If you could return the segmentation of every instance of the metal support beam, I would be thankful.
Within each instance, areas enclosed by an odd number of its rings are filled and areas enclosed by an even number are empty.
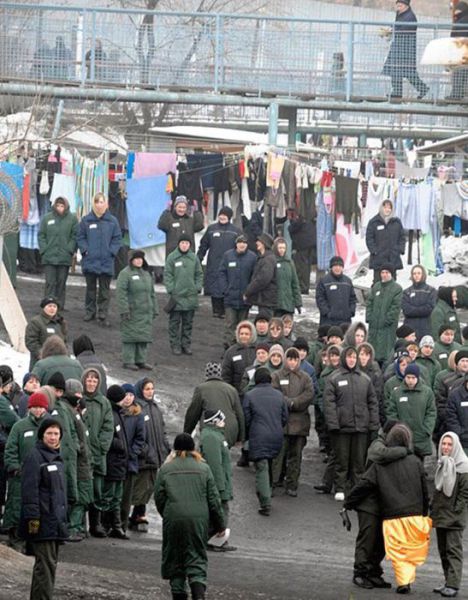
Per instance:
[[[272,102],[269,106],[269,113],[268,140],[270,145],[277,145],[278,130],[278,126],[279,108],[278,103]]]
[[[244,106],[259,106],[268,107],[272,104],[290,107],[317,110],[335,110],[343,112],[377,113],[386,114],[413,114],[460,117],[461,112],[460,106],[442,106],[419,103],[395,105],[383,102],[357,102],[333,101],[325,99],[315,100],[305,100],[286,97],[277,97],[274,102],[269,98],[227,94],[177,92],[135,89],[87,87],[60,87],[21,83],[0,83],[0,94],[35,97],[40,96],[44,98],[55,97],[66,99],[96,100],[112,102],[163,103]]]

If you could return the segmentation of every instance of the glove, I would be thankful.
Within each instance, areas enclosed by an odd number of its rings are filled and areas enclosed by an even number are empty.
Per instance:
[[[121,314],[121,320],[124,321],[129,321],[131,317],[129,312],[126,312]]]
[[[38,519],[28,520],[28,533],[31,535],[37,535],[39,531],[40,525],[40,520]]]
[[[298,306],[296,307],[295,307],[298,314],[301,314],[303,309],[302,310],[302,306]]]
[[[341,515],[343,527],[345,527],[347,531],[351,531],[351,529],[352,525],[348,515],[347,509],[343,508],[340,512],[340,517]]]

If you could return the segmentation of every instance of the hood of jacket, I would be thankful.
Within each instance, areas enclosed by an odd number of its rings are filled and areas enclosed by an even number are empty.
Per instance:
[[[54,388],[48,385],[45,385],[40,387],[39,391],[47,396],[48,400],[49,406],[48,412],[50,413],[55,407],[56,397]]]
[[[366,342],[363,342],[357,346],[357,350],[358,356],[361,349],[363,349],[367,350],[370,354],[370,358],[368,364],[368,365],[372,364],[375,360],[375,352],[373,347],[370,343]]]
[[[142,413],[142,409],[140,405],[134,401],[129,407],[123,408],[122,407],[121,414],[124,416],[137,416]]]
[[[91,351],[93,354],[95,351],[94,346],[92,340],[86,335],[84,334],[74,339],[72,344],[73,354],[77,357],[82,353],[86,351]]]
[[[248,327],[250,329],[251,333],[251,338],[249,344],[253,344],[255,343],[257,339],[257,335],[256,330],[254,324],[247,320],[244,320],[239,323],[236,328],[236,342],[240,344],[241,343],[239,339],[239,333],[240,329],[244,327]]]
[[[349,350],[354,350],[357,356],[357,350],[355,346],[347,346],[342,349],[340,357],[340,364],[341,368],[342,368],[349,372],[353,372],[357,370],[358,365],[357,361],[355,367],[351,369],[349,368],[346,362],[346,355]]]
[[[358,328],[362,329],[366,332],[365,339],[367,341],[367,328],[364,322],[353,322],[349,327],[344,337],[344,342],[343,342],[345,346],[356,346],[355,339],[355,333]]]
[[[451,308],[454,308],[453,301],[452,297],[453,287],[445,286],[441,286],[438,290],[438,298],[443,301],[447,303]]]
[[[384,222],[387,223],[395,216],[394,208],[394,204],[391,200],[387,199],[383,201],[382,202],[379,207],[379,215]],[[383,207],[384,203],[388,203],[386,202],[390,202],[392,206],[392,211],[389,216],[385,216],[384,213]]]
[[[421,265],[416,265],[412,268],[411,273],[411,281],[414,287],[415,286],[421,286],[426,283],[427,277],[427,272],[425,268]],[[421,269],[422,273],[422,278],[420,282],[416,283],[413,278],[413,272],[415,268],[417,268]]]
[[[99,394],[100,392],[101,380],[101,376],[98,370],[94,367],[89,367],[85,369],[82,374],[81,382],[83,386],[83,395],[88,398],[92,398]],[[90,372],[94,372],[97,376],[98,382],[95,392],[91,394],[86,391],[85,382],[86,378]]]
[[[148,377],[143,377],[142,379],[138,380],[135,384],[135,397],[142,401],[148,402],[147,401],[143,395],[143,388],[146,384],[150,382],[154,384],[154,380],[152,378]]]
[[[62,204],[66,207],[65,208],[63,215],[64,217],[70,210],[70,205],[68,201],[65,197],[60,197],[60,202],[58,202]],[[59,198],[57,198],[54,202],[52,206],[52,208],[54,212],[57,216],[63,216],[58,214],[55,210]]]

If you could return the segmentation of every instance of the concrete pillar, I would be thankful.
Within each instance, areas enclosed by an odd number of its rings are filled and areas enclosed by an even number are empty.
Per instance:
[[[277,145],[278,129],[279,107],[277,102],[272,102],[269,106],[269,117],[268,140],[269,145]]]

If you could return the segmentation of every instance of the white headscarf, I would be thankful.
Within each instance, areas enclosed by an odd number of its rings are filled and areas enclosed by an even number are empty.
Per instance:
[[[468,473],[468,459],[460,443],[458,435],[452,432],[446,432],[439,441],[438,463],[435,475],[435,485],[436,489],[443,492],[447,497],[451,497],[456,481],[457,473]],[[452,437],[453,445],[452,451],[450,455],[442,455],[442,442],[446,436]]]

